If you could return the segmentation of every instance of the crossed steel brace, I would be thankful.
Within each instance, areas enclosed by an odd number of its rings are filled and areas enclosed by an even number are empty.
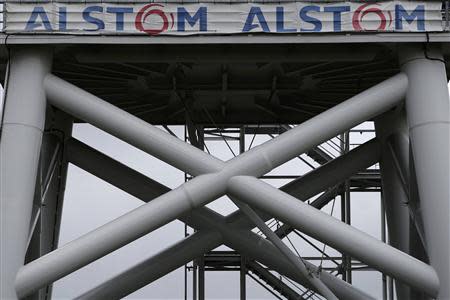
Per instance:
[[[192,260],[194,250],[198,257],[223,243],[250,257],[254,258],[261,262],[303,284],[309,286],[304,277],[296,275],[289,261],[280,257],[273,245],[253,232],[247,231],[255,226],[239,211],[225,218],[206,207],[201,207],[178,219],[199,231],[192,236],[139,264],[79,297],[81,299],[93,299],[117,297],[123,297],[148,284],[158,278]],[[156,197],[171,190],[168,188],[72,138],[68,143],[68,161],[96,176],[146,202],[150,201]],[[365,169],[378,161],[380,151],[378,142],[373,140],[290,183],[279,189],[299,199],[307,200],[330,185],[335,185],[361,170]],[[348,299],[367,299],[371,297],[328,273],[320,273],[322,281],[326,283],[338,297]],[[215,230],[222,235],[210,241],[208,237],[204,237],[200,232]],[[266,221],[271,217],[261,212],[260,216]],[[309,269],[316,270],[314,266],[308,263]],[[319,178],[329,179],[321,182]],[[204,235],[211,237],[211,233]]]
[[[15,281],[16,294],[22,298],[170,222],[178,218],[200,231],[83,295],[80,299],[93,299],[124,296],[211,249],[223,243],[268,265],[329,298],[338,297],[344,299],[365,299],[370,297],[327,272],[318,272],[316,267],[305,261],[305,267],[319,275],[310,279],[290,258],[277,255],[282,247],[272,238],[272,243],[248,231],[256,225],[241,211],[224,218],[203,206],[226,194],[241,206],[257,225],[264,226],[261,222],[273,217],[363,262],[384,273],[433,297],[438,295],[440,287],[439,279],[433,267],[356,229],[301,201],[333,186],[357,171],[376,162],[380,154],[378,142],[374,140],[325,165],[280,189],[271,186],[258,178],[315,146],[367,120],[377,116],[397,106],[407,96],[409,76],[402,72],[332,108],[267,142],[226,162],[219,160],[89,93],[47,72],[45,68],[41,68],[43,83],[42,93],[50,104],[115,136],[177,168],[196,177],[171,191],[165,187],[100,154],[75,140],[69,142],[71,161],[147,202],[138,208],[31,262],[19,269]],[[101,166],[116,172],[122,172],[137,181],[130,186],[104,173]],[[95,159],[83,161],[77,153],[83,151]],[[37,119],[37,127],[28,132],[39,132],[41,120]],[[17,124],[10,121],[9,126],[11,133]],[[88,165],[97,160],[97,167]],[[41,90],[37,79],[35,89]]]
[[[264,144],[254,148],[225,163],[193,147],[51,74],[46,77],[44,84],[48,101],[57,107],[104,130],[182,170],[196,176],[194,179],[138,208],[44,256],[24,266],[17,275],[16,288],[19,296],[23,297],[56,280],[156,229],[193,209],[200,207],[227,193],[245,203],[270,214],[317,239],[334,247],[394,277],[434,295],[438,289],[439,283],[437,276],[430,266],[393,248],[358,230],[340,222],[332,217],[301,202],[295,198],[257,179],[266,173],[315,146],[350,128],[395,106],[405,97],[408,79],[404,74],[397,75],[329,110]]]

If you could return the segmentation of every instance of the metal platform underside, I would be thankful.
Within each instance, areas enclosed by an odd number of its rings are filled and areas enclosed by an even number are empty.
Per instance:
[[[399,71],[395,44],[351,44],[267,45],[132,45],[70,45],[55,47],[54,74],[153,124],[185,124],[187,116],[195,124],[211,125],[256,124],[298,124],[390,77]]]

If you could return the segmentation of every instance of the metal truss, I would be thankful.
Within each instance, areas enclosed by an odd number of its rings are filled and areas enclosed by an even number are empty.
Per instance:
[[[273,218],[282,222],[286,230],[299,231],[343,253],[345,264],[349,265],[345,279],[351,282],[351,263],[357,261],[395,279],[398,295],[404,296],[419,292],[441,300],[450,298],[449,277],[450,268],[449,241],[449,99],[443,57],[437,48],[424,51],[421,47],[405,46],[400,51],[401,72],[314,116],[293,128],[284,127],[278,136],[227,161],[223,161],[201,150],[202,139],[195,127],[188,128],[191,145],[51,73],[52,58],[48,49],[32,47],[13,48],[7,79],[5,112],[1,131],[1,220],[2,298],[23,298],[35,294],[55,281],[178,218],[197,231],[193,234],[78,297],[78,299],[112,299],[122,297],[224,244],[253,260],[249,265],[256,272],[262,264],[328,299],[372,299],[365,292],[291,252],[281,239],[283,233],[272,229],[265,223]],[[55,250],[54,240],[23,265],[33,228],[45,211],[46,195],[51,195],[55,204],[61,192],[61,180],[52,194],[46,192],[55,169],[63,178],[68,161],[137,197],[147,203]],[[50,110],[55,107],[74,118],[87,122],[99,128],[192,176],[186,183],[172,190],[70,137],[70,129],[55,121]],[[349,190],[356,175],[379,161],[381,166],[383,191],[390,240],[390,246],[349,225]],[[322,159],[324,164],[278,189],[262,180],[266,173],[308,151]],[[378,137],[351,150],[344,134],[360,123],[374,118]],[[223,195],[230,197],[241,209],[226,218],[204,206]],[[344,192],[344,220],[338,220],[320,210],[330,197]],[[344,145],[342,155],[334,158],[321,152],[317,146],[341,134]],[[60,133],[58,147],[43,141],[44,133],[53,132],[46,124],[56,124]],[[38,176],[40,151],[47,145],[54,150],[44,150],[51,157],[39,168],[46,176]],[[430,264],[418,254],[419,246],[411,248],[410,243],[415,238],[424,248]],[[309,204],[304,202],[324,190],[325,194]],[[252,231],[256,226],[264,233],[263,237]],[[346,187],[343,192],[335,187],[343,182]],[[33,212],[33,198],[39,203]]]

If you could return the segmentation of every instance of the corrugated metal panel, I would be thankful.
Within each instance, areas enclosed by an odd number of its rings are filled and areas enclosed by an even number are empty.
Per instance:
[[[388,1],[371,4],[350,2],[330,3],[294,2],[288,1],[281,3],[235,3],[201,2],[177,3],[178,1],[136,3],[127,1],[94,2],[82,1],[43,1],[39,2],[22,0],[21,2],[6,2],[5,32],[10,33],[80,34],[91,35],[122,35],[157,34],[172,35],[262,33],[353,32],[408,32],[443,31],[442,8],[441,2],[435,1],[412,2],[408,1]]]

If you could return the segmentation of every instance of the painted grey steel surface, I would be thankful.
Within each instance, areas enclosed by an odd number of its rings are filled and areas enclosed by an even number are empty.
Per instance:
[[[121,273],[114,278],[114,282],[102,284],[78,297],[76,299],[85,300],[90,299],[94,300],[99,299],[120,299],[128,295],[133,287],[142,287],[176,269],[192,260],[193,257],[198,257],[211,250],[221,245],[222,239],[220,234],[215,231],[201,230],[169,247],[159,253]]]
[[[439,49],[432,48],[410,47],[406,46],[401,48],[400,57],[403,70],[408,76],[410,82],[406,96],[405,105],[408,119],[409,131],[421,205],[428,253],[431,264],[435,269],[441,282],[441,287],[437,299],[450,299],[450,243],[449,239],[450,233],[450,191],[449,187],[450,177],[450,162],[449,158],[450,146],[450,103],[443,57]]]
[[[433,268],[418,260],[414,259],[400,251],[398,251],[352,227],[344,224],[338,220],[320,211],[313,209],[309,206],[299,202],[291,196],[283,193],[269,185],[252,177],[246,176],[235,176],[228,181],[228,192],[234,197],[238,198],[252,206],[276,216],[284,222],[290,224],[299,230],[356,258],[404,282],[419,288],[434,297],[439,289],[439,280]]]
[[[400,173],[395,162],[392,143],[406,143],[406,149],[409,149],[409,143],[408,132],[404,111],[388,113],[376,119],[375,124],[377,133],[377,137],[381,140],[382,148],[382,153],[380,163],[382,178],[384,208],[385,206],[389,235],[389,244],[406,253],[410,254],[410,238],[409,234],[410,230],[410,221],[408,189],[401,180]],[[409,287],[396,280],[396,291],[398,299],[411,299]],[[396,154],[400,155],[407,155],[409,158],[409,152]]]
[[[27,243],[29,236],[30,223],[38,164],[45,119],[46,101],[43,83],[45,75],[49,72],[51,64],[51,53],[43,49],[22,48],[13,50],[10,62],[8,84],[7,88],[3,122],[1,130],[0,156],[1,160],[0,167],[1,240],[0,244],[1,266],[0,287],[1,293],[0,298],[5,299],[15,298],[14,283],[17,271],[24,264]]]
[[[318,144],[355,125],[394,106],[403,98],[407,82],[406,76],[400,74],[335,107],[271,141],[249,151],[226,164],[220,172],[207,175],[198,176],[184,185],[121,217],[45,256],[27,265],[19,272],[16,283],[19,295],[27,295],[32,291],[67,274],[153,230],[158,228],[193,208],[201,206],[217,198],[225,193],[224,183],[231,177],[237,175],[261,175],[304,152],[311,147]],[[215,163],[214,168],[218,168],[220,161],[208,156],[203,152],[186,144],[150,125],[140,123],[138,119],[87,93],[49,74],[45,81],[47,95],[51,103],[76,116],[82,118],[140,148],[156,155],[161,159],[194,174],[210,171],[204,168],[208,160]],[[100,246],[97,242],[99,237],[104,241]],[[188,153],[193,153],[188,160],[184,150]],[[196,161],[194,154],[201,157]],[[164,144],[157,143],[162,139]],[[53,266],[48,270],[49,263]],[[44,268],[46,273],[42,276]]]
[[[158,36],[154,37],[131,37],[127,36],[119,37],[97,36],[93,37],[87,36],[66,36],[62,35],[54,36],[43,35],[38,38],[33,35],[12,35],[0,34],[0,43],[4,45],[6,40],[10,44],[26,45],[31,44],[70,44],[87,45],[108,44],[113,45],[134,44],[138,45],[149,44],[325,44],[334,43],[338,44],[347,43],[419,43],[426,43],[428,39],[426,34],[422,33],[377,33],[339,34],[328,34],[308,34],[304,35],[300,34],[288,36],[258,35],[235,35],[211,37],[206,37],[202,36],[185,38],[181,37]],[[430,32],[429,35],[429,40],[434,43],[450,43],[450,36],[449,32],[439,33]]]
[[[162,185],[78,141],[72,139],[69,143],[68,155],[71,162],[142,200],[146,202],[151,201],[150,195],[156,196],[171,190]],[[276,250],[269,256],[264,252],[260,252],[262,242],[258,235],[245,233],[244,229],[251,229],[254,225],[240,212],[235,213],[228,217],[229,221],[221,220],[217,214],[207,208],[202,208],[194,211],[190,214],[179,219],[197,229],[210,229],[211,226],[232,240],[227,245],[258,259],[269,266],[281,272],[285,272],[293,279],[308,283],[293,270],[288,260],[280,264]],[[281,188],[288,193],[294,194],[301,199],[307,199],[325,188],[329,185],[333,185],[345,179],[349,175],[365,168],[373,164],[378,160],[379,152],[376,141],[371,141],[353,150],[347,154],[317,169]],[[147,268],[147,264],[153,264],[153,260],[158,256],[154,256],[139,264],[145,271],[144,277],[150,279],[144,282],[135,280],[136,273],[134,267],[101,284],[98,288],[91,290],[80,296],[80,298],[98,299],[99,296],[116,297],[116,295],[126,295],[151,282],[155,272],[160,270]],[[334,277],[322,272],[321,277],[340,298],[351,299],[369,299],[370,297]],[[247,239],[249,235],[259,243],[245,246],[233,237],[236,231],[221,224],[226,224],[231,222],[240,229],[237,232],[242,232],[242,239]],[[318,181],[317,178],[326,178],[330,178],[330,181]],[[338,166],[344,168],[345,172],[339,170]],[[268,220],[267,214],[263,219]],[[209,249],[204,248],[204,253]],[[128,181],[128,185],[123,183]]]
[[[117,298],[127,295],[219,245],[224,244],[294,280],[325,295],[328,289],[340,299],[370,299],[365,293],[309,263],[293,267],[291,254],[280,258],[279,252],[285,245],[263,224],[273,216],[298,229],[395,278],[399,298],[419,297],[416,289],[440,300],[450,298],[450,244],[449,137],[450,111],[443,52],[448,52],[427,45],[418,47],[411,44],[398,47],[402,73],[379,83],[398,70],[388,70],[369,83],[375,86],[359,94],[353,83],[348,87],[355,96],[312,118],[266,143],[225,162],[207,154],[65,80],[67,76],[50,74],[52,51],[44,48],[19,46],[10,49],[10,65],[0,144],[1,216],[1,298],[41,297],[35,293],[41,288],[176,218],[199,231],[194,235],[153,256],[79,297],[80,299]],[[40,210],[32,210],[33,199],[41,195],[35,188],[39,156],[48,162],[47,146],[40,146],[45,123],[50,124],[48,111],[56,107],[107,132],[196,177],[178,188],[171,190],[73,139],[67,143],[66,156],[75,164],[148,203],[60,248],[23,266],[28,244],[32,253],[40,245],[31,243]],[[317,210],[324,205],[321,200],[307,205],[302,202],[322,191],[333,188],[359,170],[366,168],[378,160],[380,153],[384,196],[391,244],[401,252]],[[300,154],[364,121],[382,115],[376,119],[378,140],[369,142],[284,186],[279,190],[256,179]],[[249,205],[226,218],[202,206],[225,194]],[[254,221],[273,239],[267,240],[250,231]],[[403,41],[407,36],[370,35],[374,40]],[[304,268],[320,274],[319,286],[312,284]],[[409,133],[398,115],[404,100]],[[11,37],[13,43],[26,43],[27,37]],[[370,51],[358,56],[363,60],[374,60]],[[308,42],[320,42],[324,37],[309,36]],[[175,42],[175,39],[159,38],[150,42]],[[409,35],[408,40],[418,41],[428,37]],[[428,253],[431,266],[408,255],[425,260]],[[431,34],[431,38],[446,40],[447,36]],[[42,227],[48,233],[56,229],[47,224]],[[343,86],[347,84],[344,77],[336,77]],[[89,60],[88,51],[78,56]],[[57,37],[53,41],[61,42],[67,37]],[[237,37],[223,42],[248,39]],[[42,43],[53,42],[44,36]],[[413,153],[408,153],[408,138]],[[203,38],[199,37],[191,40],[194,44]],[[363,34],[358,37],[362,40],[370,36]],[[265,43],[265,37],[254,37]],[[47,214],[59,213],[53,208]],[[325,193],[323,202],[331,197]],[[41,241],[48,245],[48,237]],[[395,49],[392,45],[382,49]],[[414,223],[410,229],[410,216]],[[423,246],[426,252],[418,253]],[[73,40],[77,43],[89,40]]]
[[[337,300],[338,299],[333,293],[320,279],[320,271],[316,274],[306,266],[302,258],[297,257],[267,225],[255,211],[248,205],[239,201],[233,200],[233,201],[239,208],[261,231],[267,238],[279,251],[294,267],[299,274],[308,280],[311,286],[315,288],[316,291],[327,299]]]

